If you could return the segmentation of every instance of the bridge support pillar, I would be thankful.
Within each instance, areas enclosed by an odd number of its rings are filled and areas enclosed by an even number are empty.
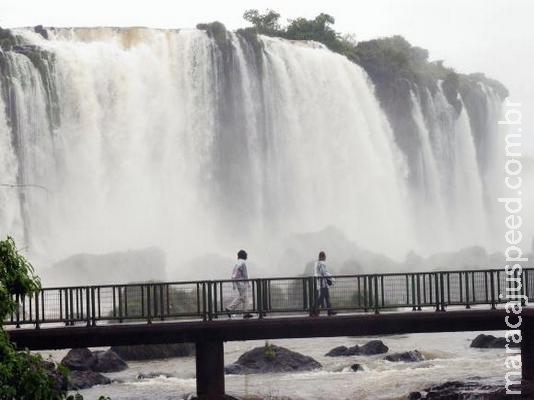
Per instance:
[[[531,319],[527,317],[528,318],[523,318],[523,323],[521,327],[521,349],[522,381],[525,382],[534,383],[534,332],[531,330],[534,328]]]
[[[200,341],[196,342],[196,373],[197,395],[199,400],[223,400],[225,396],[224,365],[224,346],[222,341],[212,340],[208,341]]]

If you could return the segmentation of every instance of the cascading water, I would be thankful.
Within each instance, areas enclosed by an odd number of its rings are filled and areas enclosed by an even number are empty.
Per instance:
[[[10,234],[29,244],[35,255],[50,261],[78,252],[100,252],[156,245],[167,251],[172,268],[184,258],[211,252],[229,254],[239,247],[253,248],[267,267],[269,252],[292,233],[317,231],[334,225],[362,247],[401,258],[408,250],[442,250],[456,246],[486,243],[484,188],[467,111],[456,115],[439,91],[430,98],[435,120],[424,118],[418,95],[412,94],[413,114],[422,148],[419,163],[421,184],[415,188],[408,183],[408,162],[398,147],[386,117],[380,107],[365,72],[360,67],[318,45],[263,37],[254,42],[229,32],[224,40],[212,38],[204,31],[166,31],[141,28],[119,29],[53,29],[48,41],[28,29],[16,32],[43,52],[39,63],[22,53],[10,52],[5,61],[0,110],[1,183],[32,185],[18,188],[0,187],[0,235]],[[440,234],[429,239],[429,232],[440,230]]]

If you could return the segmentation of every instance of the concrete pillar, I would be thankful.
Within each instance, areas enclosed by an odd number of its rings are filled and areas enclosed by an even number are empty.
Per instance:
[[[534,326],[533,322],[527,317],[523,317],[523,322],[521,328],[521,334],[522,338],[521,345],[522,376],[522,381],[534,383],[534,334],[533,330]]]
[[[197,394],[199,400],[223,400],[225,396],[224,365],[224,346],[222,341],[200,341],[196,343],[196,372]]]

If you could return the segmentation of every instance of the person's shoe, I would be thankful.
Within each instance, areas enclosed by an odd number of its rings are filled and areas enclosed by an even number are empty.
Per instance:
[[[334,316],[338,313],[337,312],[332,310],[333,311],[329,311],[328,314],[328,316]]]
[[[229,309],[227,308],[225,308],[225,311],[230,319],[232,318],[232,315]]]
[[[253,315],[249,313],[247,313],[243,315],[244,320],[245,319],[248,319],[253,317]]]

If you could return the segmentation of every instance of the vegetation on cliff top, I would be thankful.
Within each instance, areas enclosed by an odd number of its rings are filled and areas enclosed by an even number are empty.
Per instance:
[[[287,26],[283,26],[280,21],[280,14],[272,10],[266,10],[264,14],[254,9],[246,11],[243,16],[245,20],[251,23],[252,27],[239,30],[238,33],[250,37],[255,34],[284,38],[290,40],[312,40],[323,44],[332,51],[344,55],[350,60],[362,66],[369,74],[374,82],[381,81],[387,81],[392,82],[405,79],[411,82],[427,87],[433,92],[436,87],[436,80],[442,80],[445,94],[448,100],[455,108],[459,107],[458,100],[456,94],[463,88],[471,86],[477,82],[482,82],[494,88],[499,95],[504,98],[509,94],[507,90],[500,82],[487,78],[482,73],[466,75],[457,73],[451,68],[443,66],[443,61],[429,62],[429,54],[427,50],[410,44],[407,40],[400,36],[376,39],[357,43],[352,35],[341,35],[332,28],[336,20],[330,14],[321,13],[313,19],[299,18],[289,20]]]

